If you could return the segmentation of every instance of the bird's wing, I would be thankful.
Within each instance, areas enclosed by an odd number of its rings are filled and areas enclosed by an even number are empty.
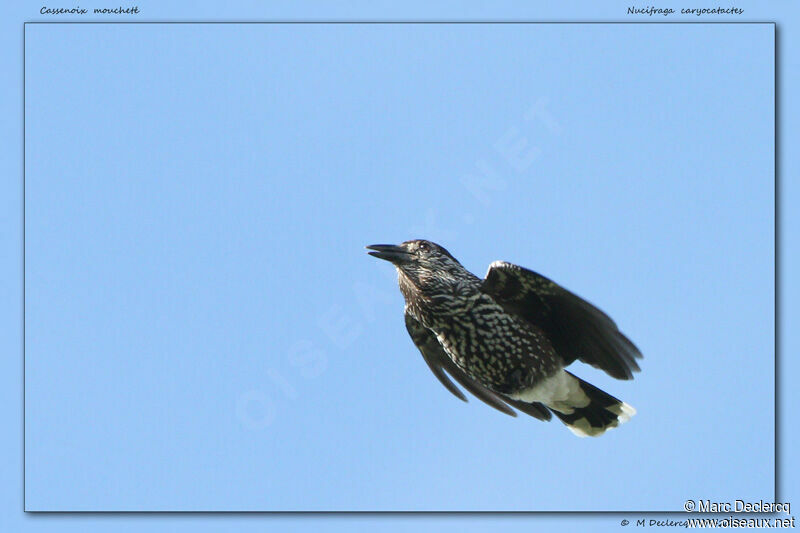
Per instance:
[[[604,371],[618,379],[632,379],[634,372],[640,370],[635,359],[642,357],[641,353],[629,339],[621,333],[612,319],[594,306],[545,277],[519,266],[501,261],[497,261],[491,264],[481,288],[508,312],[519,316],[542,330],[549,339],[558,354],[569,364],[578,359]]]
[[[432,331],[425,327],[407,312],[405,318],[407,329],[413,341],[421,352],[426,363],[438,380],[453,394],[460,399],[466,402],[467,398],[464,394],[451,380],[448,374],[472,394],[490,406],[510,416],[516,416],[516,412],[506,404],[510,403],[523,412],[544,420],[550,419],[550,414],[541,404],[528,404],[503,398],[476,382],[457,366],[446,353]]]

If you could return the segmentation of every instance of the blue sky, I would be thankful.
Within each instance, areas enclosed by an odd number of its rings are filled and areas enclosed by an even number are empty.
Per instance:
[[[678,510],[687,497],[723,500],[772,498],[772,287],[772,25],[641,26],[27,26],[27,501],[29,509],[343,509]],[[640,412],[630,424],[599,439],[580,441],[559,424],[503,417],[475,400],[465,405],[449,395],[428,371],[402,328],[402,302],[390,268],[363,254],[362,245],[419,236],[439,241],[478,275],[496,258],[521,263],[561,282],[609,312],[644,351],[643,372],[632,382],[617,382],[588,367],[574,372],[634,405]]]

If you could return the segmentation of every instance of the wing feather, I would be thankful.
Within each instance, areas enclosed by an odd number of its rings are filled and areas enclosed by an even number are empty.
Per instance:
[[[454,379],[469,392],[488,405],[510,416],[516,416],[516,412],[507,404],[510,404],[525,413],[543,420],[550,420],[550,414],[545,407],[537,403],[524,403],[502,397],[481,385],[470,377],[455,364],[445,352],[433,333],[413,317],[406,312],[405,319],[407,329],[412,339],[422,354],[426,363],[436,377],[450,392],[463,401],[468,401],[461,390],[451,381],[450,376]]]
[[[468,400],[461,390],[450,380],[444,369],[444,363],[441,356],[447,357],[440,345],[430,330],[426,328],[415,319],[406,313],[406,327],[413,341],[423,355],[423,358],[430,369],[439,381],[454,395],[461,400],[467,402]]]
[[[535,272],[513,264],[498,261],[491,264],[481,289],[493,297],[507,312],[516,314],[543,331],[567,365],[577,359],[603,370],[613,377],[620,379],[632,379],[633,373],[640,370],[636,360],[642,356],[639,350],[618,328],[612,319],[596,307],[547,278]]]
[[[422,354],[425,361],[436,377],[450,392],[463,401],[468,401],[462,391],[449,379],[448,374],[474,395],[492,407],[510,416],[516,416],[516,412],[505,404],[497,395],[472,380],[454,364],[444,351],[433,333],[408,313],[405,313],[405,320],[407,329],[412,339]]]

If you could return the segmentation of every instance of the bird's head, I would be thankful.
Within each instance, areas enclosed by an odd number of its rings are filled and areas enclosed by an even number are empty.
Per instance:
[[[439,245],[426,240],[411,240],[398,245],[375,245],[367,246],[370,255],[391,262],[398,270],[400,284],[404,294],[408,291],[421,292],[425,294],[435,293],[453,285],[460,283],[471,275],[446,249]]]

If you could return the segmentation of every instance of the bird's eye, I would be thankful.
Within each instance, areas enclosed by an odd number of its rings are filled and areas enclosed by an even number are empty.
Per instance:
[[[418,250],[424,252],[429,250],[429,247],[427,243],[420,243],[418,246]]]

